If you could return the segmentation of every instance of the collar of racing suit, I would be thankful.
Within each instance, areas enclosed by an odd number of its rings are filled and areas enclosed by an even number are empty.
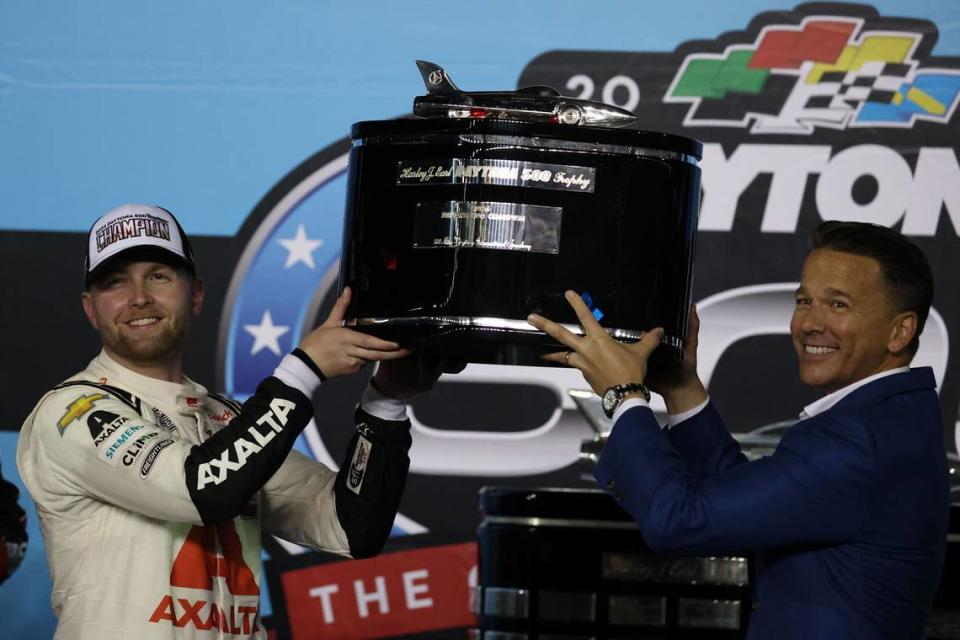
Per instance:
[[[151,406],[165,412],[174,412],[180,415],[194,418],[197,426],[197,434],[202,442],[210,434],[204,434],[205,410],[209,402],[209,398],[207,389],[184,375],[182,383],[174,383],[142,375],[127,368],[117,362],[102,350],[91,362],[88,370],[100,376],[99,382],[120,388],[130,392]]]

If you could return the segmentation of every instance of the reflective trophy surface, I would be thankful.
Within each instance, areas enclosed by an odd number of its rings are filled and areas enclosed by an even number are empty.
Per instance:
[[[564,97],[546,87],[533,87],[511,92],[461,92],[438,66],[420,63],[429,94],[416,98],[414,111],[420,118],[356,123],[352,132],[340,286],[354,290],[348,316],[355,327],[427,352],[438,352],[472,362],[541,365],[539,356],[558,347],[550,338],[525,322],[530,313],[542,314],[580,332],[576,317],[562,296],[568,288],[580,292],[604,328],[618,339],[637,340],[643,330],[662,325],[667,331],[656,358],[667,361],[681,360],[686,331],[700,186],[700,142],[678,136],[621,128],[633,120],[632,114],[605,105]]]

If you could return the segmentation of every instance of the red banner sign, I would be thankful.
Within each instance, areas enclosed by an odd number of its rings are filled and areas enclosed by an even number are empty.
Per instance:
[[[281,576],[292,638],[328,637],[342,639],[379,638],[440,629],[462,627],[476,624],[475,615],[469,611],[470,592],[476,581],[477,548],[475,542],[424,548],[412,551],[390,553],[369,559],[329,563],[286,572]]]

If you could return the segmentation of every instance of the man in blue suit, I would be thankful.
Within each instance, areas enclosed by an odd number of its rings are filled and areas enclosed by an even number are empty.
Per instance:
[[[663,329],[654,329],[633,345],[616,342],[606,334],[577,295],[566,293],[586,333],[582,338],[537,315],[529,320],[572,350],[547,357],[580,369],[615,421],[596,471],[597,482],[634,516],[650,549],[678,554],[756,554],[755,602],[748,639],[921,639],[944,559],[949,507],[949,481],[935,381],[930,368],[909,369],[933,296],[933,276],[922,252],[897,232],[865,223],[825,222],[813,232],[813,250],[805,260],[790,327],[802,382],[827,394],[807,407],[771,456],[748,463],[717,412],[696,373],[697,317],[692,311],[686,362],[680,370],[656,380],[647,377],[647,359],[660,342]],[[670,417],[667,429],[661,429],[648,405],[646,382],[663,395]],[[744,389],[745,401],[760,401]]]

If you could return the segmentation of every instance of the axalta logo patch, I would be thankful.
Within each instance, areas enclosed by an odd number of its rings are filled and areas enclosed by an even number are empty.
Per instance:
[[[261,416],[256,422],[247,429],[252,441],[240,436],[233,442],[233,449],[225,449],[218,459],[214,459],[199,466],[198,475],[197,490],[201,490],[209,484],[218,485],[228,478],[228,473],[242,468],[250,457],[263,449],[276,435],[282,431],[288,420],[288,414],[297,406],[293,402],[280,398],[274,398],[270,404],[270,411]],[[257,425],[268,426],[270,430],[264,431],[257,430]],[[235,455],[231,459],[231,452]]]
[[[851,127],[911,127],[919,120],[945,124],[951,119],[960,101],[960,69],[925,67],[915,54],[923,40],[936,34],[865,26],[865,19],[835,16],[809,16],[798,25],[771,25],[762,29],[754,42],[728,45],[722,53],[698,53],[687,55],[664,96],[664,103],[690,103],[683,125],[749,127],[751,133],[809,134],[817,127],[840,129]]]
[[[88,428],[93,439],[94,445],[97,448],[113,434],[124,424],[128,421],[127,418],[111,412],[105,411],[96,411],[88,417],[87,422]]]
[[[217,630],[224,634],[248,636],[259,631],[257,602],[260,594],[257,576],[244,559],[242,538],[238,534],[233,520],[214,525],[195,525],[191,527],[173,563],[170,573],[170,587],[203,591],[203,596],[196,599],[163,595],[148,621],[155,624],[168,622],[176,628],[188,628],[202,631]],[[231,598],[223,597],[221,583]]]
[[[253,605],[225,607],[202,599],[193,601],[185,598],[175,598],[169,595],[163,597],[160,603],[150,618],[151,623],[167,621],[177,628],[193,628],[201,631],[218,630],[224,634],[248,636],[259,630],[257,622],[258,607]]]

